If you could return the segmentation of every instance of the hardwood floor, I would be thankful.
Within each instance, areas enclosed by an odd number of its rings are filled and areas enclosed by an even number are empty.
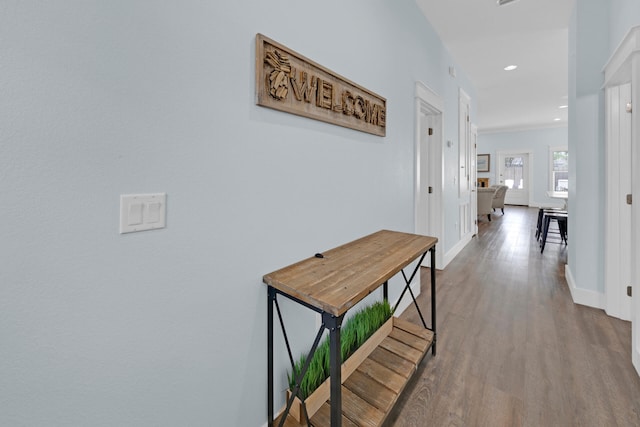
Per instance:
[[[631,363],[631,324],[608,316],[601,310],[573,304],[564,276],[567,248],[563,245],[548,243],[542,255],[534,237],[537,209],[508,206],[504,216],[497,212],[491,224],[484,219],[479,225],[479,233],[445,270],[437,273],[437,312],[438,330],[437,357],[427,356],[385,423],[393,427],[460,426],[640,426],[640,380]],[[419,300],[425,318],[429,318],[429,269],[422,269],[423,290]],[[415,309],[410,308],[400,317],[419,323]]]

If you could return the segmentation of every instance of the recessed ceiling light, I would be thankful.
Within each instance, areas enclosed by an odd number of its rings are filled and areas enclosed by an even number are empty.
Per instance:
[[[568,105],[561,105],[557,108],[561,109],[565,109],[568,108]]]
[[[561,121],[561,118],[554,118],[554,121]]]
[[[504,67],[504,70],[507,71],[511,71],[516,69],[517,67],[517,65],[511,65]]]

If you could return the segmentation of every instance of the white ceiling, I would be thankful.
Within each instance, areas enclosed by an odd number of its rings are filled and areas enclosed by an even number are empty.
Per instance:
[[[496,0],[416,0],[417,4],[439,35],[455,60],[476,87],[478,112],[474,120],[480,132],[514,129],[526,129],[567,125],[567,109],[557,108],[567,104],[568,86],[568,26],[575,0],[521,0],[499,7]],[[519,65],[515,71],[506,72],[502,68],[512,64]]]

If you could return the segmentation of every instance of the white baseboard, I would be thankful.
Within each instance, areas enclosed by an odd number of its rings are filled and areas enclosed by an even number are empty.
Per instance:
[[[469,234],[459,241],[456,245],[447,252],[446,251],[443,261],[444,266],[440,267],[443,269],[462,251],[469,242],[471,242],[473,235]]]
[[[589,290],[578,288],[568,265],[565,265],[565,277],[574,303],[604,310],[605,306],[605,298],[604,294]]]

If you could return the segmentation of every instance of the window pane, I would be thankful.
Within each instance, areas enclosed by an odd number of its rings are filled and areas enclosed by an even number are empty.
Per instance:
[[[553,167],[554,171],[568,171],[568,151],[553,151]]]
[[[553,191],[568,191],[568,151],[553,151],[553,169],[552,173],[553,179]]]
[[[554,182],[554,191],[561,191],[563,192],[568,191],[568,172],[553,172]]]

